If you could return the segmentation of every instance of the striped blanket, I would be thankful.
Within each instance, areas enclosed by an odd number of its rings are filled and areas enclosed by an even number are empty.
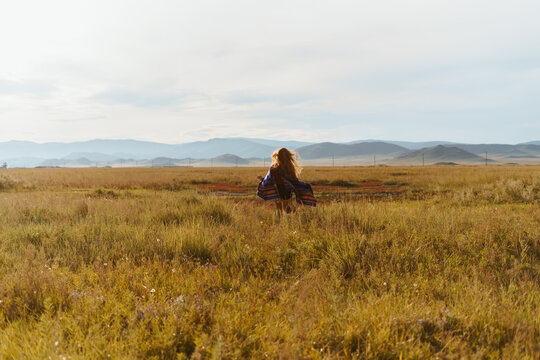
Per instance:
[[[303,182],[297,179],[286,178],[280,175],[276,169],[270,168],[270,169],[264,179],[258,185],[257,195],[264,200],[271,200],[280,199],[278,188],[278,184],[288,190],[292,190],[296,195],[296,201],[300,204],[312,206],[316,206],[316,202],[311,185],[309,183]]]

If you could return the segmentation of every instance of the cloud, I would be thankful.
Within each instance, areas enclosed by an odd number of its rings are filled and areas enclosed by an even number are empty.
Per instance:
[[[0,95],[28,94],[37,95],[46,95],[54,91],[54,87],[49,84],[48,83],[36,80],[22,81],[12,81],[0,78]]]
[[[132,105],[138,107],[165,107],[180,104],[186,95],[182,95],[173,93],[146,93],[133,91],[119,90],[113,91],[102,92],[93,96],[94,99],[107,103],[112,104]]]
[[[358,137],[427,140],[435,134],[443,134],[456,142],[464,136],[476,136],[478,141],[527,141],[536,135],[526,125],[538,120],[540,88],[540,24],[537,19],[540,3],[535,0],[498,1],[474,0],[437,1],[427,0],[383,0],[375,2],[344,0],[328,1],[278,0],[271,2],[201,0],[148,2],[140,0],[77,2],[65,0],[36,1],[5,2],[0,5],[0,80],[1,141],[16,138],[42,140],[116,137],[178,142],[225,136],[243,136],[274,137],[278,134],[294,134],[300,140],[353,140]],[[487,119],[495,119],[498,125],[485,127]],[[37,129],[30,139],[24,129]]]
[[[226,100],[228,103],[241,105],[260,104],[291,105],[299,104],[305,102],[315,99],[314,95],[305,94],[283,93],[270,94],[236,93],[238,94],[231,95],[226,98]]]

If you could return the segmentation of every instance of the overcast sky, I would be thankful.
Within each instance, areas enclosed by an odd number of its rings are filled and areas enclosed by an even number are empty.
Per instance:
[[[398,140],[437,140],[515,143],[540,139],[540,0],[438,0],[318,1],[314,0],[232,1],[145,1],[19,0],[0,2],[0,141],[14,140],[51,141],[73,141],[100,138],[129,138],[173,143],[237,136],[316,141],[345,141],[372,138]]]

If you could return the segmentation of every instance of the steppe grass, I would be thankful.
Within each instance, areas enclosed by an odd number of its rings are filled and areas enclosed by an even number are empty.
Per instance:
[[[366,180],[400,183],[400,193],[383,199],[337,195],[323,199],[316,208],[304,208],[277,221],[273,206],[251,196],[217,196],[194,185],[227,182],[244,186],[256,184],[255,175],[264,169],[46,169],[2,171],[0,175],[0,358],[171,359],[199,358],[370,359],[419,358],[537,359],[540,352],[540,166],[413,168],[305,168],[305,180],[347,187]]]

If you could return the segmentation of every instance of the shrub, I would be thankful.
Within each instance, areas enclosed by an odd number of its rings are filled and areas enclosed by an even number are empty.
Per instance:
[[[12,178],[6,175],[2,175],[1,177],[0,175],[0,191],[3,191],[13,189],[17,186],[18,182],[16,181]]]

